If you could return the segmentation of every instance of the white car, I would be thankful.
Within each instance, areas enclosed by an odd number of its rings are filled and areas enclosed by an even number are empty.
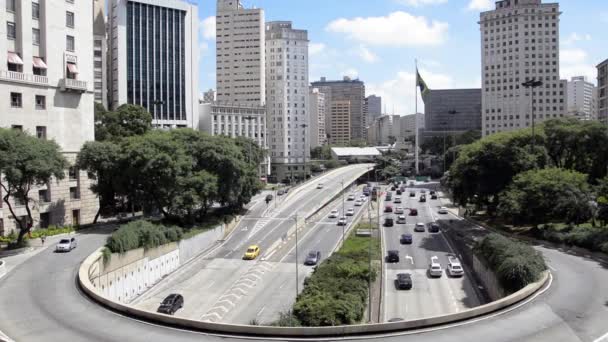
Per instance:
[[[340,226],[345,226],[347,225],[347,221],[345,217],[341,217],[338,221],[337,225]]]
[[[354,208],[349,208],[346,212],[346,214],[344,215],[349,216],[354,216],[355,212]]]
[[[464,275],[464,271],[460,262],[457,258],[453,257],[449,257],[448,259],[447,274],[451,277],[461,277]]]
[[[75,238],[70,238],[72,239],[61,239],[57,245],[56,246],[56,251],[59,252],[69,252],[73,249],[77,247],[77,242]]]
[[[322,183],[318,183],[317,188],[318,189],[323,189],[324,188],[324,184]]]
[[[416,223],[415,228],[414,226],[414,231],[417,232],[425,232],[425,224],[423,223]]]
[[[356,200],[354,204],[356,206],[361,206],[363,205],[363,201],[359,200]]]
[[[440,264],[437,256],[432,256],[430,262],[428,271],[430,276],[433,277],[441,277],[443,273],[443,270]]]
[[[438,211],[439,214],[448,214],[448,210],[447,207],[440,207],[440,209]]]
[[[347,199],[349,201],[353,201],[355,200],[355,196],[354,194],[350,194]]]
[[[328,217],[331,218],[338,218],[339,214],[338,210],[332,210],[329,215]]]
[[[398,215],[404,214],[404,208],[402,207],[396,207],[394,213]]]
[[[367,196],[363,195],[361,195],[360,198],[360,200],[364,202],[367,201]]]

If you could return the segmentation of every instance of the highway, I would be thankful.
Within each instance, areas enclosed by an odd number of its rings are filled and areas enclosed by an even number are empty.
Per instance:
[[[135,320],[104,309],[84,296],[75,283],[78,266],[86,257],[104,243],[110,231],[97,230],[78,235],[79,247],[70,253],[55,254],[50,247],[12,269],[0,282],[0,330],[16,341],[125,341],[142,342],[165,341],[253,341],[253,338],[218,336],[163,327]],[[442,327],[395,336],[364,337],[362,341],[447,341],[477,340],[482,341],[537,341],[544,342],[563,341],[608,342],[608,264],[597,261],[588,256],[582,256],[550,247],[537,246],[545,255],[553,275],[553,283],[550,289],[530,302],[505,313],[474,321],[464,322],[452,327]],[[415,266],[426,268],[426,262]],[[421,258],[414,255],[414,262]],[[218,276],[214,281],[222,281]]]
[[[394,209],[398,207],[404,208],[404,216],[406,216],[406,224],[397,224],[397,213],[382,213],[382,224],[385,218],[393,218],[395,223],[394,227],[383,227],[383,252],[386,257],[388,250],[397,250],[400,254],[400,261],[396,263],[385,263],[383,320],[387,321],[394,318],[407,319],[415,319],[429,317],[458,312],[477,306],[481,304],[469,277],[455,278],[448,277],[445,272],[440,278],[431,278],[427,272],[431,258],[436,256],[444,270],[447,266],[448,260],[448,255],[456,256],[457,252],[449,244],[442,233],[429,233],[427,224],[437,221],[438,214],[437,210],[440,205],[439,200],[432,200],[428,189],[425,189],[427,202],[420,202],[422,188],[407,188],[401,196],[392,191],[392,201],[385,202],[383,207],[390,206]],[[409,290],[399,290],[395,284],[395,280],[398,273],[411,273],[413,288]],[[406,233],[413,234],[412,244],[401,244],[400,236]],[[414,232],[414,226],[418,223],[424,223],[426,232]],[[410,216],[410,207],[419,211],[417,216]],[[395,203],[395,198],[401,198],[402,204]],[[415,197],[409,196],[413,192]]]

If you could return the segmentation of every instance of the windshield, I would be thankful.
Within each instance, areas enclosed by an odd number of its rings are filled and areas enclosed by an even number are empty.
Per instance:
[[[308,257],[313,258],[317,257],[316,256],[316,253],[314,252],[310,252],[308,256]]]
[[[249,253],[251,253],[255,252],[255,249],[254,248],[250,248],[246,251]]]
[[[61,239],[59,243],[61,244],[65,244],[70,243],[70,240],[66,239]]]

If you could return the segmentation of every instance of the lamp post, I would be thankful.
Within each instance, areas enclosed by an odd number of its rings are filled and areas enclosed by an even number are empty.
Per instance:
[[[299,293],[299,270],[298,266],[299,262],[298,257],[298,219],[297,212],[296,212],[294,217],[295,221],[295,253],[296,282],[296,299]]]
[[[158,99],[153,102],[154,108],[154,121],[157,121],[156,107],[162,105],[164,105],[165,102],[162,100]]]
[[[243,118],[245,119],[249,122],[248,129],[252,127],[249,126],[251,125],[251,121],[255,119],[255,117],[249,115]],[[251,164],[251,145],[249,145],[249,161]],[[248,137],[255,143],[255,141],[252,136]],[[247,134],[248,132],[248,136],[249,134],[249,130],[248,130]]]
[[[345,200],[344,185],[344,181],[342,178],[341,182],[342,188],[342,209],[343,209],[341,218],[346,218],[345,213]],[[345,224],[343,225],[342,226],[342,246],[344,245],[345,239]]]
[[[535,146],[535,125],[534,102],[534,89],[543,85],[543,82],[540,80],[536,80],[533,78],[521,84],[526,88],[530,88],[531,105],[531,109],[532,131],[532,139],[531,152],[534,152]]]
[[[368,211],[368,215],[370,234],[369,242],[368,259],[369,264],[368,275],[368,319],[371,324],[372,318],[371,316],[372,312],[372,287],[371,283],[372,263],[372,247],[373,235],[372,222],[371,215],[372,203],[373,202],[369,201]],[[380,203],[378,200],[378,205]]]
[[[453,125],[455,122],[455,115],[460,113],[454,109],[447,112],[453,116],[450,121],[451,121],[452,125],[451,124],[452,138],[452,164],[455,160],[455,151],[454,147],[456,146],[456,135],[455,131],[456,131]]]
[[[446,139],[447,131],[444,131],[443,136],[443,163],[442,161],[443,167],[443,172],[445,175],[446,169]],[[447,128],[449,124],[448,122],[442,122],[439,124]]]
[[[306,132],[306,128],[309,126],[306,124],[301,124],[300,127],[304,128],[304,182],[306,182],[307,178],[306,158],[307,153],[306,140],[307,142],[306,136],[307,138]]]

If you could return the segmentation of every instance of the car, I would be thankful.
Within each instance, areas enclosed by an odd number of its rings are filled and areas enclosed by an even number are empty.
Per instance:
[[[396,284],[398,289],[402,289],[407,290],[412,289],[413,284],[412,281],[411,274],[407,273],[398,273],[396,279]]]
[[[432,200],[437,200],[438,198],[437,194],[432,194],[431,197]]]
[[[401,195],[402,194],[402,190],[401,189],[397,189],[396,192],[397,195]]]
[[[391,197],[390,193],[386,193],[388,194],[385,196],[385,201],[392,201],[392,195]]]
[[[429,266],[428,272],[431,277],[441,277],[443,273],[443,270],[440,264],[437,256],[433,256],[430,261]]]
[[[447,207],[440,207],[440,209],[438,211],[439,214],[448,214],[448,210]]]
[[[385,213],[389,213],[393,212],[393,210],[392,206],[388,205],[386,206],[385,207],[384,211]]]
[[[268,202],[272,201],[273,199],[273,195],[269,194],[265,197],[265,201]]]
[[[409,183],[410,188],[411,187],[415,186],[415,182],[411,181]]]
[[[244,260],[252,260],[256,259],[259,255],[260,254],[260,250],[259,246],[255,245],[250,245],[252,246],[249,246],[245,253],[243,257]]]
[[[367,200],[367,196],[363,195],[361,195],[359,199],[363,202],[366,202]]]
[[[395,191],[396,190],[396,186],[393,185],[391,188],[391,191]]]
[[[178,310],[182,308],[184,304],[184,299],[182,295],[178,294],[171,294],[165,298],[160,304],[159,309],[158,307],[157,312],[163,314],[172,315]]]
[[[393,218],[385,218],[384,225],[386,227],[392,227],[394,226],[394,222]]]
[[[409,215],[412,216],[417,216],[418,214],[418,213],[417,209],[413,208],[410,208],[410,212]]]
[[[322,183],[318,183],[317,188],[318,189],[323,189],[324,188],[324,184]]]
[[[410,196],[409,194],[410,197],[415,197],[416,195],[416,193],[414,192],[410,192]]]
[[[396,197],[393,202],[399,204],[397,203],[402,203],[402,201],[401,197]]]
[[[425,227],[424,223],[416,223],[415,228],[414,226],[414,231],[417,232],[425,232]]]
[[[399,215],[404,214],[404,208],[402,207],[397,207],[395,210],[395,214]]]
[[[413,240],[413,238],[412,234],[408,234],[410,233],[406,234],[402,234],[400,238],[400,243],[403,244],[412,244]]]
[[[56,251],[59,252],[69,252],[77,247],[77,242],[75,238],[70,238],[72,239],[61,239],[56,246]]]
[[[398,263],[400,260],[399,255],[399,251],[395,250],[389,250],[386,258],[387,262],[392,263]]]
[[[310,251],[307,256],[305,260],[304,264],[309,266],[313,266],[318,264],[321,258],[321,252],[319,251]]]
[[[285,194],[285,190],[283,189],[281,189],[277,191],[277,196],[281,196]]]
[[[371,188],[367,187],[366,186],[363,190],[363,195],[366,196],[370,196],[371,192]]]
[[[440,231],[440,227],[438,223],[434,222],[430,222],[428,226],[428,231],[431,233],[438,233]]]
[[[426,190],[423,189],[419,192],[421,192],[421,194],[426,194]]]
[[[406,217],[403,215],[399,215],[397,218],[397,224],[406,224]]]
[[[431,195],[433,195],[437,193],[433,190],[432,190],[428,193]]]
[[[353,194],[350,194],[347,199],[349,201],[354,201],[356,198],[357,197]]]
[[[451,277],[462,277],[464,274],[464,270],[460,262],[457,258],[449,256],[448,259],[447,274]]]
[[[338,220],[337,225],[340,226],[346,226],[347,224],[347,222],[346,217],[342,217]]]
[[[419,202],[426,202],[426,197],[425,195],[421,195],[419,199]]]
[[[355,212],[354,208],[349,208],[346,212],[346,214],[344,215],[349,216],[354,216]]]
[[[357,206],[361,206],[363,205],[363,201],[362,201],[358,199],[358,200],[355,201],[354,205]]]
[[[335,210],[335,209],[331,211],[328,217],[331,218],[338,218],[339,214],[338,210]]]

